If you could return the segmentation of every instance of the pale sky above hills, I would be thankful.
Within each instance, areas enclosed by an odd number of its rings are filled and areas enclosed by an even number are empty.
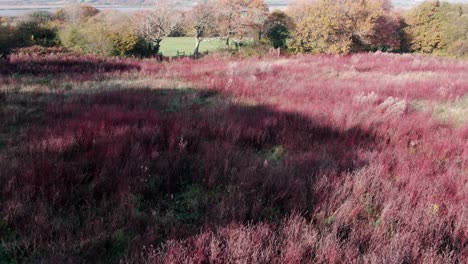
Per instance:
[[[135,5],[152,2],[152,0],[0,0],[0,5],[40,5],[38,4],[45,5],[51,4],[58,5],[56,4],[78,3],[80,2],[100,4],[108,4],[131,5]],[[392,0],[395,7],[408,7],[413,6],[420,3],[425,0]],[[290,0],[266,0],[268,3],[276,5],[286,5]],[[448,2],[461,3],[468,3],[468,0],[448,0]],[[197,0],[179,0],[180,2],[185,4],[193,2],[197,2]]]

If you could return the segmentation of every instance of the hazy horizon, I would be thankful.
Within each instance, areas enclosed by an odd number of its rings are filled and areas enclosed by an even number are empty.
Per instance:
[[[0,0],[0,5],[22,6],[25,5],[63,5],[73,3],[85,3],[97,5],[128,5],[132,6],[139,5],[144,5],[149,3],[153,1],[147,0],[61,0],[18,0]],[[395,7],[413,6],[419,3],[424,2],[424,0],[392,0]],[[267,3],[273,5],[287,5],[290,0],[266,0]],[[181,0],[176,2],[178,2],[182,5],[198,2],[195,0]],[[447,2],[458,3],[468,3],[468,0],[446,0]]]

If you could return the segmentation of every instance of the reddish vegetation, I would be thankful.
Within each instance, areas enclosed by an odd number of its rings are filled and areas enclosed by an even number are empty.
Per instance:
[[[69,74],[73,77],[89,78],[98,74],[109,73],[111,72],[115,74],[136,70],[143,71],[154,71],[157,67],[152,63],[147,63],[135,60],[118,58],[119,59],[111,59],[88,56],[79,56],[69,52],[61,48],[51,48],[47,49],[36,47],[20,49],[18,55],[12,56],[8,62],[2,61],[0,65],[0,74],[6,75],[9,74],[22,74],[43,75]]]
[[[406,55],[361,54],[352,56],[296,56],[291,58],[238,60],[212,57],[197,61],[188,60],[158,64],[129,60],[122,64],[115,61],[75,57],[73,65],[55,56],[34,60],[27,57],[16,57],[10,62],[15,66],[2,73],[18,71],[21,78],[31,71],[39,79],[51,73],[65,80],[74,79],[71,68],[79,66],[85,80],[104,82],[125,72],[130,87],[118,90],[81,91],[41,93],[32,91],[25,93],[8,92],[0,97],[5,106],[0,116],[3,123],[0,132],[0,231],[6,234],[0,252],[5,259],[57,261],[115,262],[121,259],[129,262],[212,263],[350,263],[465,263],[468,258],[468,125],[436,120],[430,113],[431,106],[452,101],[468,95],[468,63]],[[152,81],[173,80],[185,82],[194,89],[132,89],[132,78],[145,78],[149,88]],[[0,82],[4,87],[25,85],[20,77],[15,80],[9,75],[2,75]],[[92,69],[104,69],[94,76]],[[416,107],[422,101],[427,108]]]

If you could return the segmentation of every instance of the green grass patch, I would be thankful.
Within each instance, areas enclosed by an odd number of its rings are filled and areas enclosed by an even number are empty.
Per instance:
[[[280,161],[286,156],[287,152],[284,148],[284,147],[280,145],[269,149],[265,150],[261,152],[261,156],[265,159],[269,161],[277,162]]]
[[[161,48],[160,50],[164,56],[176,56],[181,53],[184,53],[186,56],[193,55],[194,50],[195,46],[195,37],[169,37],[164,39],[161,43]],[[218,38],[208,38],[203,40],[200,46],[199,52],[214,51],[219,50],[225,47],[225,41]]]

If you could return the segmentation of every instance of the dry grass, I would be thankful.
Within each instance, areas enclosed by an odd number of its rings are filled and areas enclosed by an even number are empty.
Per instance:
[[[468,87],[467,62],[405,55],[375,54],[359,54],[351,56],[295,56],[287,58],[259,58],[243,59],[215,56],[196,61],[185,60],[169,63],[98,58],[16,55],[8,65],[0,65],[0,234],[0,259],[10,262],[46,262],[235,263],[465,263],[468,256],[468,163],[468,140],[466,114]]]

